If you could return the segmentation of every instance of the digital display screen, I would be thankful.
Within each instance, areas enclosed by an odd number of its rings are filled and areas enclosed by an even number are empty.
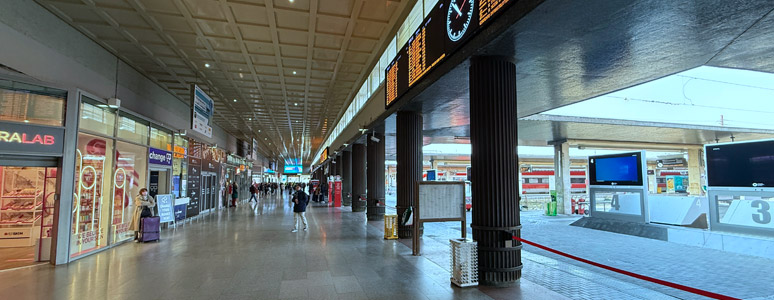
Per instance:
[[[442,0],[433,8],[404,46],[397,53],[395,58],[385,69],[385,108],[390,107],[394,103],[413,86],[419,82],[432,70],[486,24],[492,20],[496,13],[500,11],[515,0],[489,0],[485,1],[473,0]]]
[[[720,145],[709,145],[705,147],[707,170],[707,174],[708,186],[729,187],[774,187],[774,141],[761,141],[759,142],[740,143]]]
[[[284,172],[282,173],[289,174],[297,174],[302,173],[302,169],[303,170],[301,165],[286,165],[284,168]]]
[[[613,155],[599,156],[589,157],[589,168],[591,185],[615,185],[638,186],[643,185],[642,170],[642,166],[641,153],[629,153]]]
[[[595,164],[596,172],[596,180],[601,182],[604,181],[636,181],[638,176],[637,173],[637,166],[638,162],[636,157],[615,157],[613,158],[597,159]]]

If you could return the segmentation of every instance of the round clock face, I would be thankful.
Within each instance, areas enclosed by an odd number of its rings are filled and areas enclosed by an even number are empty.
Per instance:
[[[448,36],[451,40],[456,42],[462,38],[466,32],[472,19],[473,13],[473,8],[474,0],[450,0],[447,14],[446,27]]]

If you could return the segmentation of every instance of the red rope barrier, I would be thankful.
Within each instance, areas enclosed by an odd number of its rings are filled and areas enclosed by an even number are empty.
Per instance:
[[[526,240],[513,236],[513,239],[538,248],[575,260],[614,272],[622,274],[639,279],[651,282],[673,288],[711,298],[726,300],[740,300],[742,299],[727,296],[702,290],[654,278],[634,273],[620,269],[601,264],[569,254]]]

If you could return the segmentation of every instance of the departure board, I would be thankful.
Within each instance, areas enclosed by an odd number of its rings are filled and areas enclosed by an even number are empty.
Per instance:
[[[489,20],[492,16],[503,8],[506,4],[510,2],[509,0],[480,0],[479,17],[479,25],[482,25]]]
[[[498,12],[516,0],[441,0],[430,12],[404,46],[397,52],[396,56],[385,70],[385,108],[390,107],[394,103],[413,86],[419,82],[447,57],[479,31],[486,23],[491,22]]]
[[[442,15],[438,15],[439,9],[433,9],[430,15],[425,20],[422,27],[409,39],[407,51],[408,57],[408,70],[409,76],[408,85],[410,87],[422,77],[445,57],[444,37],[442,35],[432,34],[428,36],[427,32],[436,32],[444,26],[444,20]]]

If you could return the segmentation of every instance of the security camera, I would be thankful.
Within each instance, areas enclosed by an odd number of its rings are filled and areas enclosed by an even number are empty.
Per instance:
[[[375,136],[371,136],[370,138],[372,141],[377,143],[380,142],[380,139]]]

